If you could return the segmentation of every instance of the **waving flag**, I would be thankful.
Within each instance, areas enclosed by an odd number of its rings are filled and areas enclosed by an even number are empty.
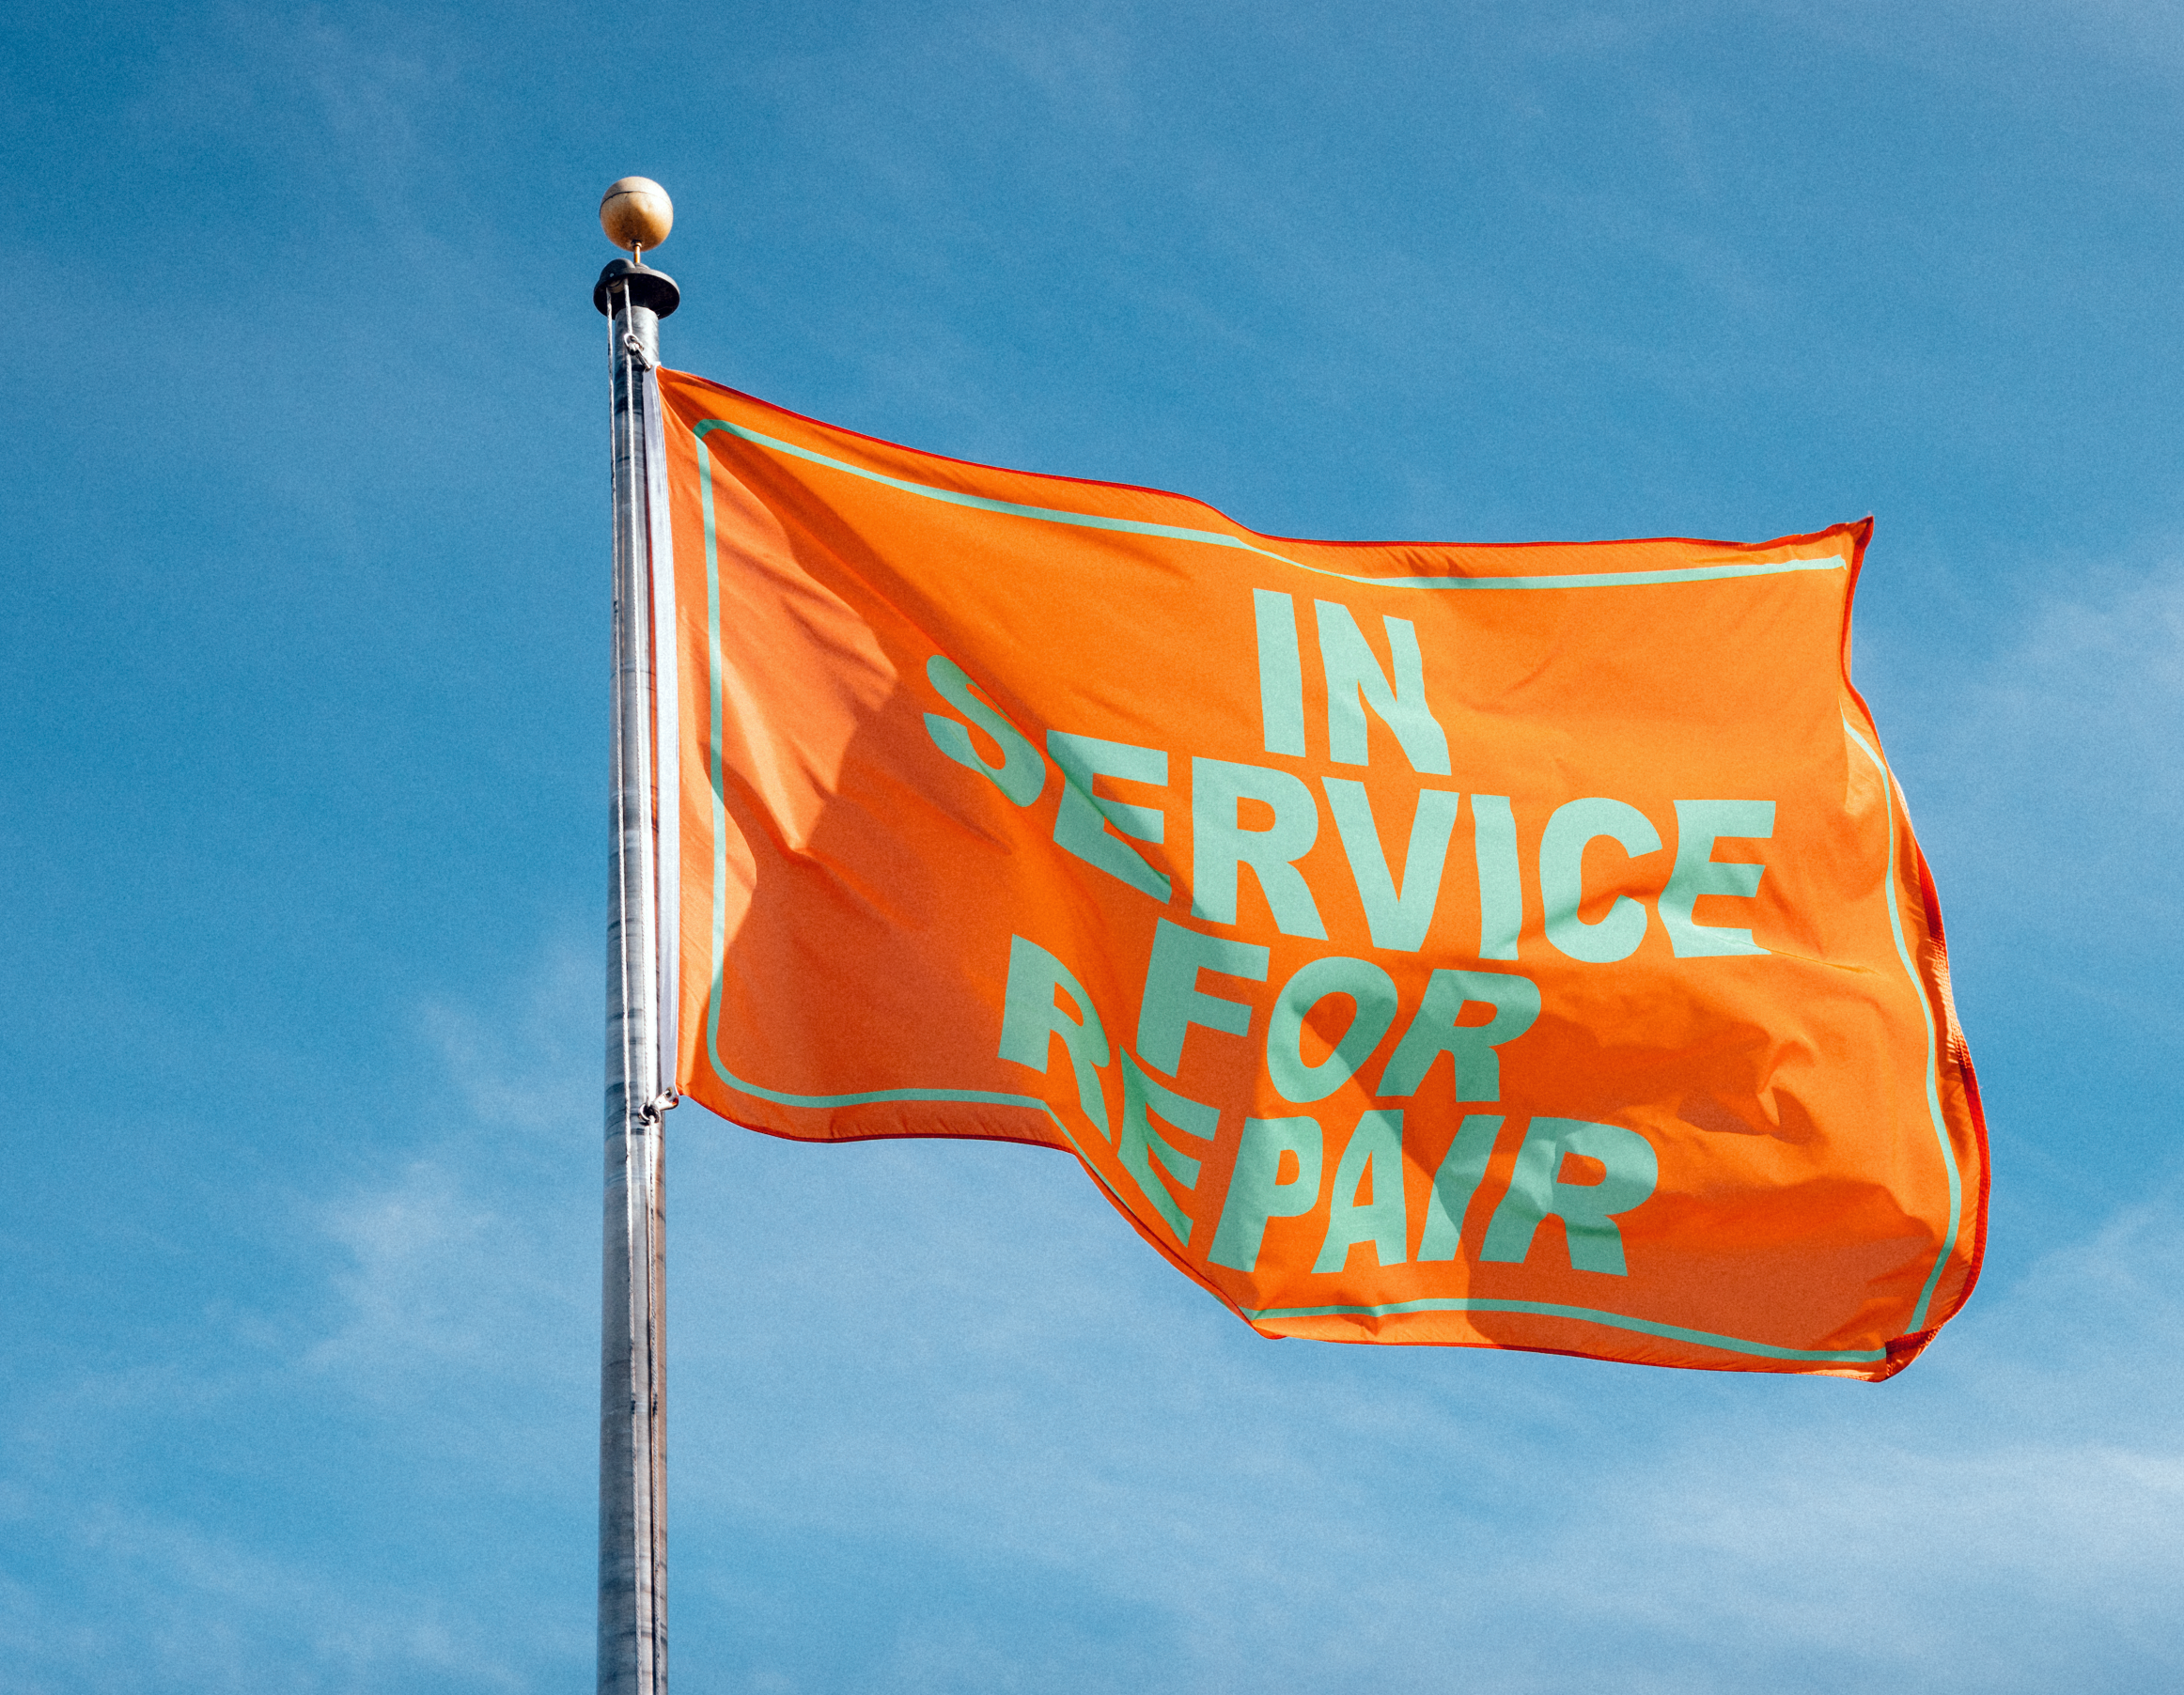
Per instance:
[[[1328,543],[1262,536],[1179,495],[968,465],[830,428],[688,376],[662,371],[673,572],[660,582],[663,826],[677,1087],[730,1121],[792,1139],[975,1136],[1066,1148],[1151,1245],[1264,1334],[1522,1348],[1680,1366],[1885,1377],[1910,1361],[1970,1293],[1983,1239],[1988,1159],[1974,1081],[1952,1006],[1937,899],[1869,712],[1848,680],[1849,611],[1867,523],[1750,545],[1680,539],[1511,546]]]

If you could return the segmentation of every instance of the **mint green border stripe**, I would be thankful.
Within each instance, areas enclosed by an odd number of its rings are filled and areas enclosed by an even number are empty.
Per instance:
[[[1900,962],[1916,995],[1925,1024],[1927,1041],[1926,1091],[1931,1123],[1937,1138],[1946,1174],[1950,1204],[1947,1233],[1912,1313],[1909,1330],[1914,1332],[1923,1329],[1941,1274],[1956,1246],[1961,1223],[1962,1184],[1938,1095],[1938,1038],[1931,1004],[1905,941],[1898,903],[1896,880],[1897,848],[1895,812],[1895,790],[1890,770],[1876,749],[1844,718],[1845,732],[1874,765],[1882,781],[1888,825],[1887,905],[1892,933]]]
[[[739,1093],[782,1105],[819,1110],[895,1101],[945,1102],[1018,1107],[1039,1112],[1064,1134],[1089,1174],[1120,1211],[1138,1216],[1100,1170],[1075,1131],[1040,1097],[988,1091],[909,1088],[833,1095],[795,1095],[742,1081],[724,1066],[718,1050],[725,954],[726,879],[725,778],[723,767],[725,661],[721,640],[719,567],[710,455],[698,453],[706,566],[710,699],[711,816],[714,846],[712,925],[713,969],[707,1019],[707,1057],[718,1079]],[[1875,1363],[1886,1359],[1885,1350],[1814,1350],[1781,1347],[1603,1312],[1536,1302],[1446,1298],[1369,1306],[1242,1310],[1248,1319],[1344,1315],[1383,1315],[1431,1310],[1496,1311],[1564,1317],[1757,1357],[1812,1362]],[[1052,515],[1094,525],[1168,534],[1240,548],[1246,545],[1210,533],[1179,532],[1072,514]],[[699,424],[697,436],[716,427],[883,482],[897,482],[749,432],[718,419]],[[964,505],[1012,510],[1001,504],[901,483],[897,486]],[[1537,585],[1587,586],[1596,579],[1531,580]],[[1893,916],[1894,838],[1891,812],[1891,911]],[[1048,517],[1037,508],[1013,508],[1021,516]],[[1841,568],[1838,560],[1831,566],[1764,568],[1758,569]]]
[[[710,701],[711,822],[715,848],[712,910],[713,969],[707,1019],[707,1056],[712,1070],[727,1086],[743,1094],[782,1105],[819,1110],[900,1100],[1018,1107],[1041,1112],[1060,1129],[1102,1188],[1115,1195],[1071,1127],[1040,1097],[999,1092],[910,1088],[815,1096],[785,1093],[738,1078],[724,1065],[719,1053],[719,1030],[725,953],[726,893],[725,781],[722,748],[725,738],[724,660],[720,630],[720,590],[718,547],[710,455],[698,456],[706,566]]]
[[[1844,569],[1847,562],[1837,554],[1810,559],[1609,572],[1515,577],[1374,576],[1347,573],[1292,559],[1224,533],[1003,502],[895,477],[767,435],[723,418],[697,423],[693,434],[699,439],[718,428],[766,448],[925,499],[952,505],[1062,525],[1162,537],[1241,551],[1332,579],[1370,586],[1443,591],[1497,591],[1609,587],[1680,583]]]
[[[1337,1315],[1396,1315],[1420,1312],[1442,1311],[1520,1314],[1570,1319],[1749,1355],[1800,1361],[1869,1363],[1885,1361],[1886,1349],[1826,1350],[1788,1348],[1594,1310],[1536,1301],[1467,1298],[1427,1298],[1379,1305],[1346,1305],[1244,1310],[1246,1316],[1256,1321]]]

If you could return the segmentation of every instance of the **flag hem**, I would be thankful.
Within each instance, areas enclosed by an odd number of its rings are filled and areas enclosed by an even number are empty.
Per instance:
[[[1158,1235],[1108,1181],[1073,1130],[1044,1098],[999,1091],[910,1087],[803,1096],[744,1081],[724,1065],[718,1048],[722,991],[721,962],[726,957],[726,821],[722,761],[725,707],[720,624],[719,562],[711,456],[703,438],[718,429],[922,496],[1010,516],[1113,528],[1266,552],[1217,534],[997,502],[886,476],[743,428],[726,419],[703,419],[689,426],[698,463],[707,585],[713,855],[712,959],[706,1027],[707,1064],[725,1086],[750,1098],[794,1109],[824,1111],[905,1100],[1036,1111],[1059,1129],[1083,1167],[1138,1231],[1196,1283],[1253,1326],[1287,1319],[1449,1311],[1505,1312],[1584,1322],[1753,1358],[1834,1366],[1887,1365],[1880,1377],[1895,1374],[1932,1335],[1913,1330],[1876,1348],[1839,1350],[1794,1348],[1597,1310],[1490,1298],[1428,1298],[1380,1306],[1245,1309],[1201,1275]],[[1666,572],[1628,573],[1649,582],[1685,583],[1805,570],[1849,570],[1854,585],[1856,562],[1833,553],[1817,558]],[[1929,1099],[1938,1063],[1931,1007],[1902,942],[1896,884],[1895,783],[1882,765],[1889,830],[1888,893],[1892,928],[1927,1020]],[[1396,580],[1353,577],[1346,580],[1394,587],[1438,582],[1551,588],[1623,587],[1613,573],[1527,579]],[[1946,1133],[1937,1115],[1951,1193],[1951,1227],[1915,1312],[1921,1320],[1961,1229],[1961,1182]],[[1554,1353],[1554,1348],[1485,1342],[1474,1345]],[[1846,717],[1845,729],[1865,749]]]

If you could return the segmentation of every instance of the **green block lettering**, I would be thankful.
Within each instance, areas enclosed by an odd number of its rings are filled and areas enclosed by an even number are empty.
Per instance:
[[[1179,1073],[1185,1038],[1192,1024],[1240,1035],[1248,1034],[1253,1010],[1250,1004],[1204,992],[1197,986],[1202,970],[1263,983],[1268,973],[1271,953],[1266,946],[1204,935],[1164,919],[1159,920],[1142,996],[1136,1048],[1139,1058],[1171,1077]]]
[[[1446,854],[1460,802],[1459,793],[1423,788],[1419,793],[1404,864],[1402,888],[1397,893],[1364,784],[1352,780],[1327,778],[1322,781],[1376,948],[1417,952],[1423,945],[1434,913],[1443,879]]]
[[[1381,1096],[1413,1096],[1441,1052],[1451,1055],[1454,1098],[1459,1101],[1489,1101],[1500,1098],[1498,1048],[1523,1034],[1535,1022],[1541,1006],[1540,990],[1531,979],[1511,973],[1443,970],[1433,972],[1416,1014],[1385,1067],[1375,1094]],[[1464,1025],[1457,1021],[1466,1003],[1490,1004],[1493,1015],[1485,1025]]]
[[[1267,753],[1301,756],[1305,754],[1301,657],[1293,599],[1289,595],[1262,589],[1254,589],[1262,709],[1263,741]]]
[[[1318,1100],[1334,1093],[1364,1064],[1393,1024],[1397,1009],[1397,992],[1389,973],[1371,962],[1341,956],[1325,956],[1310,962],[1294,974],[1278,993],[1270,1019],[1267,1051],[1269,1078],[1284,1098],[1302,1104]],[[1306,1019],[1319,1001],[1336,993],[1349,997],[1356,1006],[1348,1028],[1330,1054],[1317,1065],[1306,1065],[1302,1052],[1302,1036]]]
[[[1507,1191],[1493,1215],[1480,1255],[1482,1262],[1522,1263],[1526,1259],[1539,1224],[1550,1215],[1563,1221],[1570,1263],[1574,1269],[1620,1276],[1628,1273],[1617,1218],[1633,1210],[1650,1196],[1658,1183],[1658,1159],[1645,1137],[1623,1127],[1556,1118],[1535,1118],[1529,1125]],[[1598,1183],[1567,1183],[1559,1176],[1566,1154],[1598,1159],[1606,1174]]]
[[[1427,1200],[1426,1220],[1416,1258],[1418,1263],[1451,1261],[1457,1257],[1462,1221],[1487,1168],[1505,1118],[1498,1115],[1466,1115],[1436,1173]]]
[[[1110,1063],[1111,1048],[1094,1004],[1074,974],[1045,948],[1013,935],[998,1057],[1047,1073],[1053,1036],[1060,1038],[1071,1063],[1083,1110],[1103,1137],[1113,1138],[1099,1071]],[[1055,990],[1065,990],[1083,1011],[1083,1020],[1074,1019],[1056,1003]]]
[[[1334,761],[1361,765],[1369,762],[1365,710],[1368,706],[1393,732],[1413,770],[1424,774],[1452,774],[1446,737],[1427,704],[1420,650],[1412,622],[1383,615],[1393,666],[1393,684],[1364,638],[1349,609],[1340,603],[1315,600],[1328,702],[1330,750]]]
[[[1218,1108],[1178,1096],[1147,1077],[1127,1051],[1121,1056],[1124,1075],[1124,1112],[1117,1155],[1155,1210],[1166,1221],[1180,1245],[1188,1245],[1193,1223],[1155,1172],[1155,1161],[1185,1190],[1194,1190],[1202,1161],[1177,1149],[1152,1127],[1150,1114],[1156,1113],[1173,1127],[1204,1140],[1211,1140],[1217,1127]]]
[[[1402,1112],[1375,1110],[1363,1114],[1340,1159],[1334,1181],[1328,1230],[1313,1269],[1316,1274],[1344,1270],[1351,1249],[1360,1242],[1371,1243],[1379,1266],[1401,1265],[1405,1259],[1407,1234],[1401,1143]],[[1373,1199],[1361,1203],[1356,1197],[1369,1187]]]
[[[1540,848],[1539,875],[1548,940],[1568,957],[1585,962],[1609,963],[1628,957],[1642,943],[1647,924],[1646,907],[1629,896],[1618,896],[1603,918],[1589,924],[1578,916],[1583,897],[1583,858],[1589,843],[1599,838],[1615,841],[1633,858],[1657,850],[1661,845],[1654,826],[1639,809],[1616,800],[1597,797],[1572,801],[1558,808],[1549,820]]]
[[[1310,1115],[1285,1119],[1247,1119],[1209,1259],[1211,1263],[1248,1272],[1255,1269],[1267,1224],[1271,1218],[1301,1216],[1312,1210],[1319,1191],[1323,1159],[1321,1126]],[[1283,1153],[1294,1155],[1297,1170],[1287,1182],[1279,1179]]]
[[[1714,862],[1711,855],[1717,838],[1767,839],[1772,836],[1775,808],[1772,801],[1705,800],[1675,801],[1678,832],[1676,865],[1656,905],[1676,955],[1680,957],[1768,954],[1768,949],[1755,943],[1750,930],[1696,924],[1692,917],[1696,899],[1705,895],[1747,898],[1757,894],[1765,866],[1757,863]]]
[[[1004,764],[998,768],[989,765],[976,749],[964,723],[931,712],[923,716],[928,732],[937,748],[950,759],[991,779],[1016,806],[1029,805],[1043,789],[1047,769],[1035,745],[997,710],[975,693],[965,672],[945,657],[935,653],[927,662],[927,676],[944,700],[991,737],[1003,751]]]
[[[1325,941],[1326,933],[1308,886],[1293,863],[1311,849],[1318,836],[1318,814],[1311,790],[1301,779],[1285,771],[1199,757],[1193,758],[1193,916],[1225,925],[1237,923],[1239,869],[1247,863],[1256,877],[1279,929],[1285,934]],[[1246,798],[1262,801],[1273,810],[1273,823],[1265,830],[1245,830],[1238,822],[1239,802]]]
[[[1513,810],[1508,797],[1474,795],[1472,801],[1480,914],[1479,959],[1516,961],[1523,915],[1522,886]]]
[[[1055,816],[1053,840],[1066,850],[1163,904],[1171,897],[1170,879],[1155,870],[1114,832],[1157,845],[1164,839],[1164,816],[1160,810],[1101,798],[1095,793],[1096,779],[1105,776],[1165,786],[1168,758],[1165,752],[1050,730],[1047,750],[1064,775],[1064,788]]]

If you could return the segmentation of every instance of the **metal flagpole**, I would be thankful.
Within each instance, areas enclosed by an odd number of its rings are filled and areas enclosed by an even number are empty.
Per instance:
[[[657,323],[679,303],[674,281],[642,264],[643,251],[666,238],[673,210],[657,183],[626,178],[608,189],[600,215],[610,238],[633,255],[608,264],[594,289],[594,304],[608,318],[611,381],[615,684],[607,980],[598,1645],[598,1689],[605,1695],[664,1695],[666,1684],[663,1118],[672,1100],[672,1065],[662,1051],[658,861],[654,813],[652,560],[657,470],[649,457],[658,435]],[[672,797],[663,796],[662,810],[672,817]]]

